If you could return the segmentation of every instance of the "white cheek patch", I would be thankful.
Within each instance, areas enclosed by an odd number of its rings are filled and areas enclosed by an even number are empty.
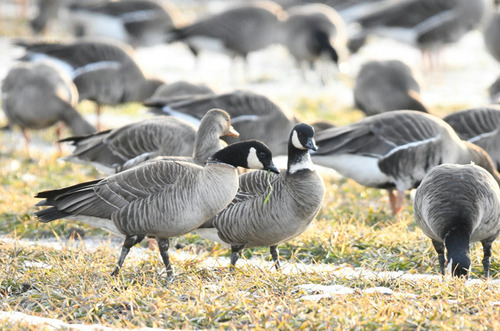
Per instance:
[[[302,145],[299,139],[296,131],[294,130],[292,134],[292,143],[295,148],[302,150],[306,150],[307,148]]]
[[[263,169],[263,165],[262,163],[257,156],[257,152],[255,148],[253,146],[251,149],[250,147],[249,153],[247,159],[248,167],[251,169]]]

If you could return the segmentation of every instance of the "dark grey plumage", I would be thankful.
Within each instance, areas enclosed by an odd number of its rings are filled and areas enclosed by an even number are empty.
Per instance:
[[[76,147],[72,154],[61,158],[65,161],[92,165],[102,172],[108,174],[112,174],[139,163],[163,155],[191,156],[194,150],[197,128],[191,124],[183,120],[168,116],[160,116],[144,120],[111,130],[105,131],[92,135],[66,138],[61,142],[69,142]]]
[[[443,118],[455,131],[461,139],[474,143],[482,148],[489,154],[498,170],[500,169],[500,107],[492,106],[472,108],[459,111],[449,114]]]
[[[486,170],[473,164],[463,165],[444,164],[433,168],[424,178],[416,193],[414,204],[414,210],[415,218],[425,234],[432,239],[433,246],[438,254],[441,271],[444,275],[446,259],[453,274],[457,276],[468,276],[470,266],[469,245],[478,241],[482,242],[484,253],[483,263],[485,276],[489,277],[489,271],[491,252],[491,245],[500,233],[500,191],[498,183]],[[444,256],[445,246],[447,259]]]
[[[484,41],[486,49],[496,61],[500,62],[500,11],[494,11],[490,16],[487,21],[483,30]]]
[[[234,7],[198,20],[191,24],[170,31],[169,42],[180,41],[186,43],[194,55],[198,55],[199,51],[206,49],[226,53],[232,56],[240,56],[244,58],[251,52],[263,49],[275,42],[278,25],[283,14],[281,7],[272,1],[254,1],[244,4],[239,4]]]
[[[150,107],[152,112],[159,114],[166,114],[180,117],[197,124],[206,111],[206,109],[217,108],[224,109],[231,117],[231,123],[240,135],[238,139],[225,137],[224,140],[230,143],[243,140],[252,139],[258,139],[267,144],[276,155],[284,155],[287,150],[287,143],[285,138],[296,123],[295,119],[290,117],[278,106],[265,96],[246,91],[236,91],[223,94],[188,97],[183,100],[157,100],[145,103],[146,106]]]
[[[49,23],[57,18],[60,9],[67,0],[38,0],[36,5],[37,5],[38,12],[34,18],[30,20],[30,26],[32,30],[35,34],[40,34],[45,32]]]
[[[473,162],[487,170],[500,182],[500,177],[489,155],[480,147],[460,139],[453,129],[444,121],[432,115],[420,112],[407,110],[399,110],[367,117],[353,124],[324,130],[316,134],[316,141],[319,149],[311,155],[314,163],[334,169],[343,175],[353,179],[362,185],[372,187],[385,188],[389,190],[393,214],[397,213],[402,207],[403,192],[412,188],[416,188],[424,177],[433,167],[443,163],[466,164]],[[393,189],[398,190],[398,198],[391,193]]]
[[[214,154],[204,168],[191,163],[164,161],[149,162],[103,179],[71,186],[66,188],[38,193],[35,197],[44,199],[36,206],[51,206],[35,213],[41,222],[46,223],[61,218],[78,220],[126,237],[117,266],[113,274],[118,273],[131,247],[142,240],[145,236],[157,238],[160,252],[168,274],[172,273],[168,254],[169,238],[187,233],[195,229],[226,207],[236,195],[238,187],[238,176],[236,166],[277,171],[273,164],[271,151],[259,141],[246,141],[229,146]]]
[[[301,123],[294,126],[290,134],[288,145],[288,170],[277,175],[259,171],[250,172],[240,175],[238,192],[232,203],[216,216],[195,231],[202,236],[230,245],[232,250],[231,265],[234,266],[242,249],[260,246],[269,246],[277,269],[279,266],[277,245],[294,238],[303,233],[318,213],[324,198],[325,190],[322,178],[315,170],[309,154],[309,149],[315,150],[314,131],[312,127],[306,124]]]
[[[2,84],[2,107],[8,122],[8,126],[19,127],[24,132],[26,130],[47,128],[61,121],[70,128],[73,134],[81,135],[95,132],[95,128],[84,119],[75,108],[78,101],[78,92],[70,77],[60,68],[49,62],[41,62],[39,63],[17,63],[9,71]]]
[[[364,63],[357,75],[353,92],[354,96],[355,106],[364,112],[368,116],[394,110],[402,110],[404,109],[428,112],[420,97],[420,86],[414,76],[411,68],[400,60],[386,60],[384,61],[369,61]]]

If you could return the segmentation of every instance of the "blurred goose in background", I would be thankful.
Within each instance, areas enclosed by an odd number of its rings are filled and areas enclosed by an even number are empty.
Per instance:
[[[167,116],[160,116],[144,120],[126,125],[118,128],[97,133],[97,134],[79,137],[72,137],[64,139],[60,142],[68,142],[76,147],[72,154],[61,158],[65,161],[92,165],[105,174],[111,174],[122,171],[125,164],[129,166],[163,155],[191,156],[193,152],[197,129],[194,125],[178,118]]]
[[[156,238],[168,276],[173,273],[168,254],[169,238],[189,233],[221,211],[232,201],[238,191],[238,175],[236,167],[240,167],[269,170],[279,172],[272,162],[272,153],[265,145],[257,141],[246,141],[231,145],[215,153],[204,167],[190,163],[166,161],[149,162],[109,177],[64,188],[37,193],[36,197],[46,199],[39,202],[36,206],[51,206],[35,213],[39,220],[44,223],[63,218],[81,221],[94,227],[101,228],[125,237],[118,263],[112,275],[118,274],[131,247],[140,242],[147,236]]]
[[[401,210],[404,197],[404,191],[417,187],[426,174],[434,167],[442,163],[465,164],[472,162],[484,168],[493,175],[496,180],[500,182],[500,175],[496,170],[492,160],[486,152],[478,146],[460,139],[451,126],[442,120],[432,115],[416,111],[406,110],[400,110],[380,114],[367,117],[355,123],[318,132],[316,136],[318,150],[312,154],[313,163],[332,168],[344,176],[353,179],[360,184],[365,186],[388,189],[393,216]]]
[[[269,246],[271,255],[277,270],[280,266],[277,245],[294,238],[303,233],[316,216],[321,207],[325,192],[323,180],[314,168],[308,150],[315,150],[314,131],[312,127],[306,124],[300,123],[295,125],[289,136],[288,147],[288,166],[286,171],[277,175],[259,171],[250,172],[240,175],[238,192],[232,203],[220,213],[197,229],[195,233],[212,240],[231,246],[231,267],[234,267],[242,249],[261,246]]]
[[[361,110],[368,116],[381,113],[388,111],[406,109],[428,112],[420,97],[420,86],[414,76],[411,68],[400,60],[386,60],[384,61],[369,61],[363,64],[355,79],[355,84],[353,92],[354,96],[355,106]]]
[[[167,7],[164,3],[161,4],[155,1],[139,0],[129,0],[125,1],[110,1],[98,2],[97,4],[75,3],[70,6],[68,21],[75,36],[92,38],[101,37],[117,40],[128,44],[135,48],[155,45],[166,41],[166,32],[178,25],[179,13],[171,6]]]
[[[480,25],[487,14],[491,13],[492,5],[492,0],[477,0],[473,1],[467,0],[403,0],[399,1],[388,1],[378,6],[373,7],[374,11],[357,17],[356,21],[362,28],[362,34],[374,33],[413,45],[421,49],[425,61],[425,56],[429,56],[429,63],[433,64],[432,54],[436,54],[443,45],[456,42],[468,32]]]
[[[263,49],[267,47],[276,41],[276,35],[281,17],[284,13],[281,7],[272,1],[254,1],[244,4],[239,4],[222,12],[210,15],[204,18],[199,19],[193,23],[170,31],[168,38],[170,42],[180,41],[184,42],[196,57],[201,50],[208,50],[225,53],[232,57],[239,56],[245,59],[249,53]]]
[[[206,111],[206,109],[217,108],[224,109],[231,117],[231,122],[234,127],[240,134],[239,138],[223,137],[228,144],[237,141],[251,139],[258,139],[269,145],[272,151],[277,155],[285,155],[287,150],[287,142],[283,137],[287,135],[296,123],[295,119],[290,117],[278,106],[265,96],[246,91],[236,91],[224,94],[188,97],[184,100],[175,100],[171,102],[166,102],[159,100],[144,103],[146,106],[150,107],[152,112],[158,114],[165,114],[179,117],[189,121],[199,126],[199,121]]]
[[[35,3],[38,10],[36,16],[30,20],[30,26],[34,34],[45,34],[48,26],[53,20],[57,18],[60,9],[68,0],[39,0]]]
[[[492,13],[484,28],[483,33],[484,41],[486,49],[497,62],[500,62],[500,13],[498,10]],[[489,88],[490,101],[493,103],[500,103],[500,76]]]
[[[477,145],[484,149],[491,157],[497,169],[500,170],[500,107],[496,106],[489,106],[487,107],[480,107],[462,110],[449,114],[443,118],[455,131],[461,139],[468,141]]]
[[[26,130],[47,128],[59,122],[63,123],[70,128],[73,134],[78,135],[90,134],[96,131],[94,127],[86,121],[76,109],[78,98],[78,92],[70,77],[60,68],[49,62],[41,62],[37,63],[17,63],[9,71],[2,84],[2,107],[8,122],[7,127],[19,127],[22,131],[28,152],[29,138]],[[58,128],[57,133],[59,139],[60,132]]]
[[[117,42],[83,40],[70,43],[31,43],[23,41],[16,42],[16,44],[26,49],[26,54],[20,59],[25,61],[52,60],[68,71],[78,90],[80,100],[90,100],[97,103],[97,124],[99,130],[101,126],[100,117],[102,105],[116,105],[131,102],[140,102],[152,95],[159,86],[163,84],[161,80],[148,77],[141,69],[135,58],[133,50],[129,46]]]
[[[295,59],[299,67],[306,62],[313,69],[315,63],[324,57],[338,65],[339,59],[339,47],[342,51],[346,46],[346,41],[345,28],[343,20],[333,8],[322,4],[309,4],[307,5],[295,6],[287,10],[288,16],[281,26],[280,35],[281,42]]]
[[[500,235],[500,189],[497,181],[484,169],[473,164],[463,165],[443,164],[432,169],[424,178],[416,192],[414,204],[414,211],[415,219],[426,235],[432,239],[432,243],[438,255],[441,273],[445,274],[445,264],[447,264],[454,276],[468,277],[471,262],[469,254],[469,245],[480,240],[482,244],[484,253],[483,264],[485,276],[489,278],[490,259],[492,252],[491,248],[493,241]],[[445,257],[444,252],[446,247],[447,252]]]
[[[171,102],[174,100],[180,100],[195,96],[208,95],[215,95],[215,92],[211,88],[204,84],[199,84],[191,83],[187,81],[178,81],[173,83],[165,83],[159,87],[157,89],[150,98],[147,99],[143,102],[147,104],[162,103]]]

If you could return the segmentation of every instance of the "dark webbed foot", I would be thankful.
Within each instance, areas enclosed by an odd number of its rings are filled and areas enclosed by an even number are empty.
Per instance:
[[[279,250],[277,249],[277,245],[273,245],[275,246],[270,246],[270,251],[272,258],[273,259],[276,270],[280,270],[279,255]]]

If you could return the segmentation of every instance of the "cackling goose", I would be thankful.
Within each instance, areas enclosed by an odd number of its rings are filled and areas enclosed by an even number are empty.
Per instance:
[[[240,135],[238,139],[224,137],[224,140],[230,143],[241,140],[253,139],[257,139],[261,140],[269,146],[275,155],[285,155],[287,146],[286,139],[283,139],[283,135],[288,134],[296,123],[295,119],[290,117],[278,106],[265,96],[246,91],[236,91],[223,94],[188,97],[184,100],[176,100],[169,102],[158,100],[144,104],[151,108],[151,112],[170,115],[180,117],[198,125],[199,121],[207,109],[218,108],[226,110],[231,117],[231,123]]]
[[[419,84],[413,75],[411,68],[400,60],[387,60],[385,61],[369,61],[363,64],[359,72],[356,77],[353,93],[354,96],[355,106],[364,112],[368,116],[388,111],[404,109],[423,111],[428,112],[421,100],[420,95],[420,88]]]
[[[460,139],[453,129],[444,121],[432,115],[420,112],[407,110],[399,110],[367,117],[353,124],[321,131],[316,134],[317,152],[312,153],[312,159],[317,164],[331,168],[365,186],[388,189],[393,215],[401,209],[405,191],[417,187],[425,175],[435,166],[445,163],[466,164],[473,162],[491,172],[496,180],[500,182],[500,175],[496,170],[492,160],[486,152],[478,146]],[[398,190],[398,196],[394,195],[393,189]]]
[[[455,112],[448,115],[443,118],[455,131],[461,139],[466,140],[479,146],[485,150],[489,154],[498,170],[500,170],[500,107],[491,105],[493,106],[472,108]]]
[[[37,193],[36,197],[44,199],[36,206],[52,206],[34,213],[44,223],[63,218],[77,220],[125,237],[120,257],[113,275],[118,274],[131,247],[143,240],[147,236],[156,238],[168,275],[172,274],[168,251],[170,238],[191,232],[226,207],[236,195],[238,188],[238,175],[236,167],[254,168],[279,172],[273,163],[271,151],[262,143],[254,140],[236,143],[216,152],[204,167],[190,163],[159,160],[155,162],[149,162],[103,179],[79,184],[70,187]]]
[[[489,277],[490,258],[492,253],[491,247],[493,242],[500,234],[500,189],[497,181],[484,169],[473,164],[465,165],[444,164],[433,168],[425,177],[416,192],[414,204],[414,213],[416,221],[420,226],[425,234],[432,239],[433,246],[438,254],[441,273],[445,273],[445,261],[451,269],[453,275],[467,277],[470,269],[469,245],[478,241],[482,243],[484,254],[483,262],[485,276]],[[445,246],[447,253],[445,257]]]
[[[312,127],[306,124],[301,123],[294,126],[290,134],[288,145],[288,164],[287,171],[276,175],[260,171],[254,171],[240,175],[238,192],[232,203],[216,216],[196,230],[198,234],[226,245],[231,245],[231,268],[235,265],[239,253],[242,249],[260,246],[269,246],[272,258],[277,269],[279,268],[278,253],[277,245],[294,238],[303,233],[318,213],[324,198],[325,188],[322,179],[314,168],[309,153],[309,149],[315,150],[314,131]]]
[[[2,107],[8,122],[8,126],[20,127],[26,140],[27,145],[29,139],[25,130],[46,128],[60,122],[66,124],[75,135],[89,134],[96,131],[94,127],[85,120],[75,108],[78,101],[78,92],[70,77],[60,68],[49,62],[41,62],[37,63],[17,63],[9,71],[2,84]]]

